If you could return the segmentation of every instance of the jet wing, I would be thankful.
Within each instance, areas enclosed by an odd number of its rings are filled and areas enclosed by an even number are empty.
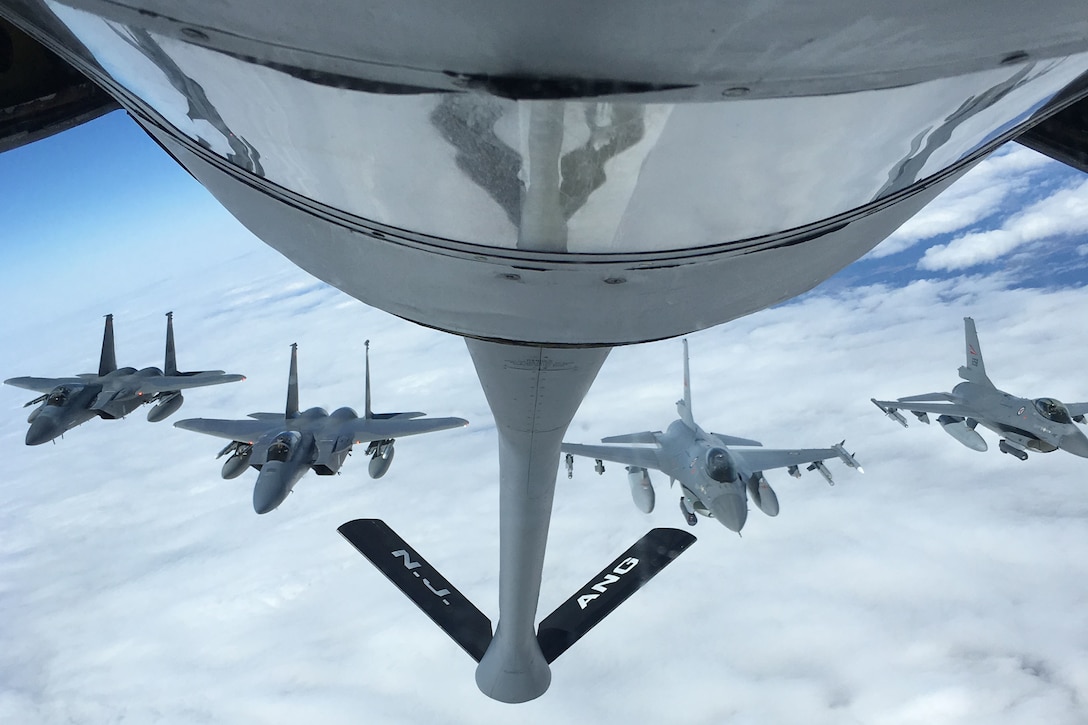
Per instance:
[[[1068,410],[1071,417],[1088,415],[1088,402],[1077,403],[1065,404],[1065,406]]]
[[[41,393],[49,393],[55,388],[61,385],[87,385],[87,380],[78,377],[60,378],[18,377],[5,380],[3,383],[21,388],[30,390]]]
[[[730,452],[742,459],[754,471],[762,471],[810,463],[835,458],[840,458],[840,452],[833,448],[815,449],[770,449],[760,448],[746,449],[730,448]]]
[[[445,417],[443,418],[361,418],[351,422],[348,426],[355,441],[362,442],[390,439],[433,432],[467,426],[469,421],[455,417]]]
[[[629,466],[662,470],[658,455],[659,447],[643,447],[608,445],[589,445],[562,443],[561,452],[597,459],[605,460]]]
[[[148,394],[189,389],[239,381],[246,379],[243,375],[235,374],[226,374],[221,371],[207,371],[188,375],[164,375],[140,380],[136,393]]]
[[[914,396],[910,398],[906,398],[894,401],[873,401],[879,406],[885,409],[907,410],[911,412],[928,413],[939,415],[949,415],[963,418],[980,416],[976,411],[958,402],[943,402],[939,400],[919,400],[930,396]]]
[[[279,423],[268,420],[230,420],[197,418],[181,420],[174,423],[175,427],[235,441],[251,443],[257,440],[264,434],[270,431],[284,427],[286,421],[282,416]]]
[[[756,446],[761,447],[762,443],[754,440],[717,433],[710,433],[727,446]]]

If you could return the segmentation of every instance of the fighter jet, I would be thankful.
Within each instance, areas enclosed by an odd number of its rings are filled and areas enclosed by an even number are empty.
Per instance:
[[[286,498],[303,475],[311,469],[319,475],[336,475],[356,444],[369,443],[365,453],[370,456],[369,475],[376,480],[388,471],[393,459],[395,438],[467,426],[469,421],[459,418],[422,418],[423,412],[373,413],[371,409],[369,358],[369,341],[366,341],[365,396],[365,412],[361,419],[352,408],[342,407],[330,414],[318,407],[299,412],[297,360],[297,344],[292,344],[286,407],[285,413],[251,413],[248,420],[188,419],[176,422],[175,427],[228,439],[230,443],[218,453],[217,458],[231,454],[222,467],[223,479],[237,478],[249,465],[259,471],[253,494],[253,507],[257,514],[265,514],[277,508]]]
[[[923,423],[930,424],[929,414],[937,415],[937,421],[948,434],[970,449],[983,452],[989,448],[976,429],[980,424],[1000,435],[999,451],[1027,461],[1029,451],[1045,453],[1061,449],[1082,457],[1088,457],[1088,439],[1074,423],[1085,423],[1088,403],[1064,404],[1051,397],[1031,399],[1014,396],[995,387],[987,376],[974,321],[971,317],[964,317],[966,365],[959,368],[958,374],[965,382],[957,384],[951,393],[931,393],[901,398],[894,401],[871,400],[889,417],[907,428],[907,419],[898,411],[907,409]]]
[[[115,419],[123,417],[144,404],[154,404],[146,418],[152,422],[162,421],[180,408],[184,400],[181,390],[244,380],[244,376],[218,370],[190,372],[179,372],[177,368],[172,316],[172,311],[167,316],[167,332],[164,368],[149,367],[138,370],[131,367],[118,368],[116,362],[112,314],[107,314],[98,373],[87,373],[67,378],[18,377],[5,380],[5,384],[44,393],[39,397],[26,403],[24,407],[40,404],[27,418],[30,425],[25,441],[27,445],[38,445],[62,435],[67,431],[93,418]]]
[[[683,398],[676,403],[680,419],[670,424],[666,432],[649,431],[602,438],[604,444],[640,444],[636,445],[583,445],[564,442],[561,446],[569,479],[573,474],[573,455],[579,455],[596,459],[595,471],[603,475],[605,460],[625,464],[634,503],[638,509],[648,514],[654,509],[655,495],[647,468],[664,472],[673,484],[679,482],[681,487],[680,508],[689,526],[697,524],[696,514],[715,519],[731,531],[740,532],[747,519],[747,493],[759,509],[769,516],[776,517],[780,509],[777,497],[764,475],[765,469],[786,468],[793,477],[801,477],[800,466],[808,463],[807,470],[817,471],[833,486],[833,479],[823,461],[836,456],[849,467],[864,472],[853,455],[847,452],[843,443],[820,449],[764,449],[759,441],[705,431],[693,420],[692,412],[687,339],[684,339]]]

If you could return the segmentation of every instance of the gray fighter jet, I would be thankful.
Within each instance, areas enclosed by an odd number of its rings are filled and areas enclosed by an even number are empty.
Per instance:
[[[219,370],[190,372],[178,372],[171,312],[167,314],[167,332],[164,369],[149,367],[138,370],[131,367],[118,368],[116,362],[112,314],[106,316],[105,327],[98,374],[89,373],[67,378],[18,377],[5,380],[6,384],[43,393],[40,397],[26,403],[24,407],[40,404],[27,418],[30,425],[25,441],[28,446],[42,444],[93,418],[116,419],[125,416],[144,404],[154,404],[146,418],[153,423],[163,420],[179,409],[184,401],[181,390],[244,380],[244,376]]]
[[[1015,396],[996,388],[987,376],[974,321],[971,317],[964,317],[966,365],[959,368],[959,376],[966,381],[955,386],[952,393],[931,393],[901,398],[894,401],[871,401],[887,415],[907,428],[907,419],[898,411],[907,409],[923,423],[930,424],[929,415],[933,413],[944,430],[968,448],[982,452],[987,451],[988,445],[976,429],[979,424],[1001,435],[999,450],[1025,461],[1029,451],[1046,453],[1061,449],[1082,457],[1088,457],[1088,439],[1074,423],[1084,423],[1088,403],[1064,404],[1053,398],[1045,397],[1032,400]]]
[[[369,358],[369,341],[366,341],[365,412],[361,419],[352,408],[342,407],[330,414],[318,406],[300,412],[298,399],[297,344],[292,344],[286,408],[285,413],[254,413],[244,420],[188,419],[175,422],[176,427],[231,440],[216,458],[231,454],[222,467],[223,479],[235,479],[251,466],[259,471],[253,494],[253,506],[257,514],[265,514],[277,508],[286,498],[303,475],[311,469],[320,476],[337,474],[355,444],[368,443],[366,454],[370,456],[369,473],[372,478],[378,479],[387,472],[393,460],[395,438],[467,426],[469,421],[459,418],[422,418],[423,412],[373,413],[371,409]]]
[[[760,510],[772,517],[779,513],[779,500],[762,473],[766,470],[785,467],[793,477],[800,477],[800,466],[808,463],[807,470],[816,470],[833,486],[833,478],[822,461],[837,456],[849,467],[864,472],[853,455],[847,452],[843,443],[820,449],[765,449],[758,441],[705,431],[696,424],[692,416],[687,340],[684,340],[684,372],[683,399],[676,403],[680,418],[669,425],[667,432],[649,431],[603,438],[601,443],[638,445],[587,445],[562,443],[568,477],[572,476],[574,454],[596,459],[595,471],[604,474],[604,460],[625,464],[634,503],[642,511],[649,514],[655,506],[655,495],[647,468],[664,472],[672,483],[679,482],[681,487],[680,507],[688,524],[694,526],[697,522],[696,514],[716,519],[731,531],[740,532],[747,519],[747,492]]]

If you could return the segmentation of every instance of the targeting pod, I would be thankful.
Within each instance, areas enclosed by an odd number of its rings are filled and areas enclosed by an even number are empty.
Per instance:
[[[1004,439],[999,441],[999,450],[1003,453],[1012,455],[1022,461],[1026,461],[1028,458],[1028,453]]]
[[[685,496],[681,496],[679,504],[683,515],[688,526],[695,526],[698,522],[693,506],[691,504]]]

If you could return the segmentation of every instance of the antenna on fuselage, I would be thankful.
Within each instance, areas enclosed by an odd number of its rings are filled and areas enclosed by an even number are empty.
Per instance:
[[[371,405],[371,387],[370,380],[369,357],[369,340],[364,341],[365,355],[365,406],[364,417],[369,420],[373,417]]]
[[[98,375],[103,377],[117,369],[115,350],[113,324],[113,315],[108,313],[105,317],[105,326],[102,346],[100,358],[100,363]]]
[[[297,417],[299,410],[298,381],[297,358],[297,343],[292,343],[291,348],[291,359],[289,373],[288,389],[285,416],[289,418]]]
[[[167,321],[166,346],[165,351],[164,370],[164,374],[168,376],[176,375],[178,371],[177,367],[174,334],[172,322],[173,315],[172,311],[166,313]]]

